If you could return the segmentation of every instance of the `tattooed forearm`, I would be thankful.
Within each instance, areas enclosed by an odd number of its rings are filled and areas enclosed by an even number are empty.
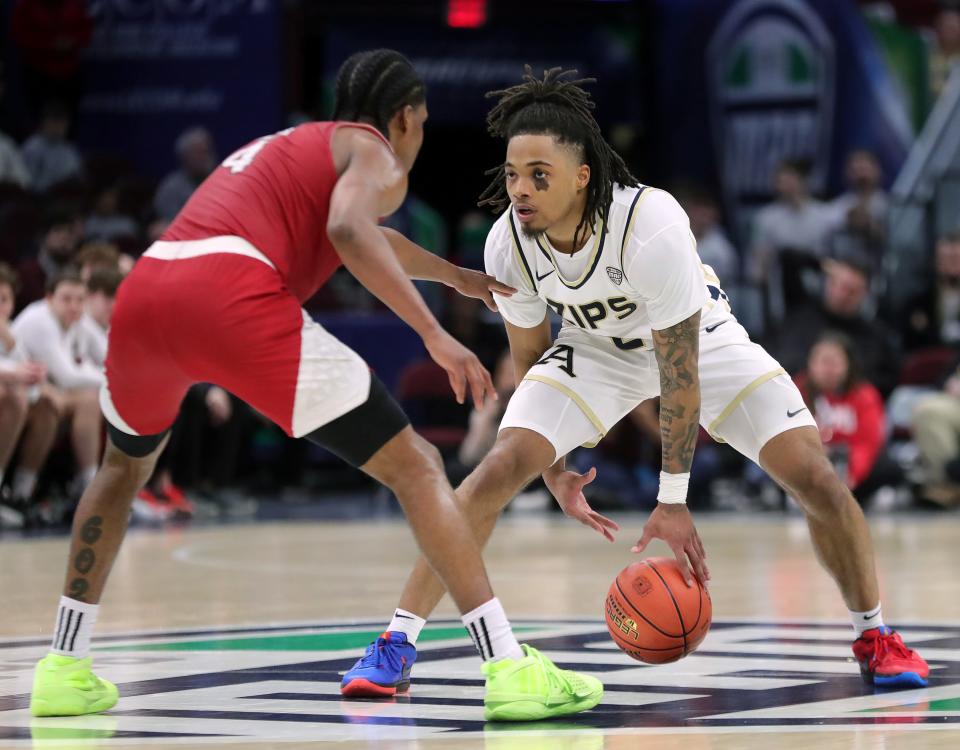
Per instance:
[[[670,328],[653,332],[653,341],[660,372],[661,394],[660,422],[662,439],[662,468],[669,473],[684,473],[690,471],[699,429],[700,395],[698,367],[698,353],[700,312]]]

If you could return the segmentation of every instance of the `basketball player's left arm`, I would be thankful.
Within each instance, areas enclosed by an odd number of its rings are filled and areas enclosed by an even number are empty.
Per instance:
[[[669,474],[683,474],[690,471],[699,431],[700,394],[698,360],[699,350],[699,327],[701,314],[698,310],[694,315],[667,329],[652,332],[655,353],[659,368],[661,389],[660,420],[662,447],[662,470]]]
[[[659,366],[661,391],[660,402],[660,425],[662,444],[662,473],[669,475],[682,475],[690,472],[699,432],[700,398],[699,367],[699,331],[701,314],[699,310],[690,317],[668,328],[652,331],[655,354]],[[685,502],[670,503],[659,502],[644,527],[643,535],[632,551],[641,552],[653,538],[663,539],[675,554],[688,586],[693,584],[687,559],[696,576],[702,582],[709,580],[709,572],[705,563],[705,551]],[[664,492],[662,475],[661,496]]]
[[[464,296],[479,299],[492,311],[497,311],[491,292],[506,296],[512,296],[516,290],[483,273],[459,267],[448,262],[423,248],[395,230],[385,227],[381,227],[401,266],[410,279],[440,282],[451,287]]]

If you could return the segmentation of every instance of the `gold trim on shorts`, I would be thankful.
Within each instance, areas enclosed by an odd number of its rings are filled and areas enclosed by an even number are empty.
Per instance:
[[[524,379],[543,383],[556,389],[574,401],[574,402],[597,429],[600,434],[600,438],[591,444],[586,442],[583,447],[590,448],[595,447],[605,435],[607,431],[602,423],[593,411],[580,396],[567,386],[549,377],[535,374],[527,374]]]
[[[707,429],[708,433],[718,442],[726,442],[715,434],[715,430],[733,411],[742,401],[763,384],[782,374],[786,376],[786,372],[782,367],[775,370],[765,373],[754,380],[742,389],[737,395],[723,410],[718,417],[711,422]]]

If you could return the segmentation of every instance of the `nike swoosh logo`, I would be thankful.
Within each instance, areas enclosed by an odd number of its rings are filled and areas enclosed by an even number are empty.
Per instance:
[[[394,616],[398,618],[409,619],[414,619],[414,618],[410,616],[397,613]]]
[[[714,326],[709,326],[704,329],[706,333],[711,333],[719,327],[729,321],[725,320],[713,325]]]
[[[808,407],[804,407],[792,412],[788,410],[787,412],[787,416],[788,418],[792,418],[796,416],[798,414],[808,409],[806,408]]]
[[[537,275],[537,281],[541,281],[545,278],[553,273],[554,273],[555,269],[549,271],[543,275],[542,276],[538,274]]]
[[[865,621],[870,619],[876,616],[881,610],[881,608],[878,608],[877,610],[872,613],[867,614],[862,617]]]

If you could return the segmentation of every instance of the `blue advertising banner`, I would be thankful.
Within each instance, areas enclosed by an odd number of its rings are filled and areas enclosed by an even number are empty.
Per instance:
[[[84,150],[107,150],[121,153],[157,177],[174,167],[173,140],[187,127],[203,125],[212,132],[222,156],[255,137],[283,128],[283,103],[280,0],[90,0],[89,6],[94,22],[94,36],[84,58],[84,92],[79,104],[77,139]]]
[[[770,199],[774,169],[783,158],[807,158],[812,164],[812,189],[826,196],[841,190],[844,158],[852,149],[865,148],[877,154],[889,185],[900,169],[914,136],[906,105],[854,0],[660,0],[655,38],[658,67],[655,75],[661,115],[658,131],[664,160],[657,171],[720,185],[726,206],[735,226],[742,223],[752,207]],[[709,127],[709,137],[704,138],[705,122]]]

